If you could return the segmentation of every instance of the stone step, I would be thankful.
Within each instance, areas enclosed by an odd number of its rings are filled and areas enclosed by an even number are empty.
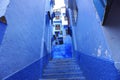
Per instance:
[[[67,69],[63,69],[59,68],[61,69],[44,69],[44,72],[52,72],[50,73],[54,72],[52,73],[57,72],[68,72],[71,71],[69,72],[76,71],[81,71],[80,68],[73,68]]]
[[[46,66],[45,69],[48,68],[75,68],[80,66],[76,65],[48,65],[50,66]]]
[[[83,72],[79,69],[73,70],[75,69],[71,70],[53,70],[55,71],[51,70],[44,70],[43,73],[46,74],[52,74],[63,73],[67,73],[70,72],[68,73],[77,72],[81,72],[81,73]]]
[[[73,64],[77,62],[75,61],[53,61],[49,62],[49,64]]]
[[[54,70],[63,69],[61,70],[70,69],[80,69],[80,67],[78,66],[73,66],[75,65],[71,66],[46,66],[45,70],[46,69],[54,69],[52,70],[56,69]]]
[[[52,59],[52,60],[48,62],[75,62],[77,60],[71,59]]]
[[[59,74],[46,74],[44,75],[43,73],[43,78],[49,78],[47,79],[56,78],[68,78],[79,77],[77,76],[82,77],[84,76],[80,73],[67,74],[61,74],[57,73]]]
[[[57,62],[53,61],[55,62],[49,62],[49,64],[56,64],[60,65],[64,64],[62,65],[67,64],[76,64],[75,60],[74,62],[72,61],[67,61],[61,62]]]
[[[73,77],[71,78],[54,78],[48,79],[46,78],[42,79],[38,79],[41,80],[85,80],[85,77]]]
[[[66,66],[77,65],[76,63],[59,63],[61,64],[57,63],[50,63],[46,66]]]
[[[50,61],[49,62],[48,64],[43,71],[43,79],[40,80],[85,80],[85,77],[84,77],[82,72],[79,66],[78,64],[77,66],[76,60],[72,59],[73,58],[70,58],[66,59],[54,59]]]
[[[57,72],[59,73],[44,73],[43,76],[47,76],[60,75],[71,75],[72,74],[73,75],[78,74],[82,74],[82,72],[67,72],[63,73],[65,72],[61,73]]]

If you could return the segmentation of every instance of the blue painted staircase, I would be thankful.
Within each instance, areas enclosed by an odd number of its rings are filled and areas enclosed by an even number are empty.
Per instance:
[[[50,60],[48,64],[43,71],[43,79],[39,79],[42,80],[85,80],[85,77],[84,77],[82,72],[79,66],[74,59],[70,58],[66,58],[62,59],[58,58],[54,58],[56,59],[52,59],[51,62]]]

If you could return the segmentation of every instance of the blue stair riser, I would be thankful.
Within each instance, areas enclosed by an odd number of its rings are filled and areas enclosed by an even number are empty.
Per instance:
[[[48,79],[38,79],[41,80],[85,80],[85,77],[74,77],[72,78],[60,78],[58,79],[59,78],[55,79],[57,78],[52,79],[54,78]]]
[[[73,71],[71,72],[76,71],[80,71],[82,69],[78,68],[75,68],[77,69],[73,68],[71,69],[64,69],[66,70],[60,69],[45,69],[44,72],[70,72]]]
[[[62,61],[51,61],[48,63],[72,63],[77,61],[67,61],[69,60],[64,61],[60,60]]]
[[[70,66],[79,66],[75,64],[50,64],[46,66],[48,67],[52,67],[53,66],[57,67],[61,66],[62,67],[67,66],[65,67]]]
[[[81,74],[82,76],[82,72],[69,72],[65,73],[67,72],[63,73],[58,73],[60,72],[56,73],[49,73],[51,74],[47,73],[44,73],[43,76],[56,76],[54,75],[58,76],[59,74],[59,76],[66,75],[72,75]]]
[[[80,76],[78,77],[83,77],[83,75],[81,74],[64,74],[62,75],[48,75],[44,76],[43,74],[43,78],[49,78],[47,79],[56,78],[69,78],[76,77]]]
[[[72,67],[79,67],[79,65],[74,65],[70,64],[72,65],[47,65],[46,68],[55,68],[53,67],[58,68],[60,68],[69,67],[67,68]]]
[[[81,71],[77,69],[75,70],[66,70],[68,71],[62,70],[57,71],[59,70],[56,71],[55,69],[54,71],[50,70],[44,71],[45,74],[53,74],[62,73],[66,73],[70,72],[68,73],[77,72],[81,72],[82,74],[82,71]]]
[[[76,64],[76,62],[51,62],[47,65],[63,65],[61,64],[65,65],[70,64],[68,65],[72,64]]]
[[[54,67],[47,67],[44,69],[60,69],[60,68],[64,70],[67,69],[79,69],[79,66],[73,66],[61,67],[56,67],[52,66]]]

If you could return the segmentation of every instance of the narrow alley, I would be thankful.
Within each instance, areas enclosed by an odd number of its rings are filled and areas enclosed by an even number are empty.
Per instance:
[[[53,58],[72,58],[72,37],[71,39],[72,35],[71,35],[72,33],[71,28],[69,24],[67,23],[69,23],[67,13],[66,13],[68,8],[66,6],[64,2],[64,0],[60,0],[59,2],[59,0],[55,0],[55,4],[52,8],[52,12],[53,10],[52,14],[53,16],[54,14],[54,18],[52,15],[52,25],[51,24],[52,28],[53,35],[52,40],[52,50]],[[62,3],[61,4],[61,5],[58,4]]]
[[[120,80],[120,0],[0,0],[0,80]]]

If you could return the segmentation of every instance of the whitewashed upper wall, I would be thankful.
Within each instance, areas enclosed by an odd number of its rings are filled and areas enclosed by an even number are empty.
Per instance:
[[[9,4],[10,0],[0,0],[0,17],[4,15],[6,11],[7,7]]]

